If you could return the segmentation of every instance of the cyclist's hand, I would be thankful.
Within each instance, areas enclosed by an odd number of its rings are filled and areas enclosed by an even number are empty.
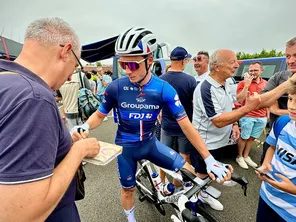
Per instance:
[[[82,152],[82,158],[88,157],[90,158],[94,157],[98,154],[100,150],[100,146],[97,139],[95,138],[86,138],[88,139],[84,139],[80,140],[73,144],[72,148],[75,148]]]
[[[85,124],[78,126],[74,126],[70,131],[70,133],[72,137],[72,142],[76,142],[81,139],[87,138],[88,136],[89,125],[86,122]]]
[[[230,180],[231,176],[231,171],[232,173],[233,169],[230,165],[227,165],[215,160],[212,155],[210,155],[204,160],[206,164],[207,170],[208,173],[211,179],[214,180],[216,179],[215,176],[220,179],[220,183],[222,183],[226,180]]]

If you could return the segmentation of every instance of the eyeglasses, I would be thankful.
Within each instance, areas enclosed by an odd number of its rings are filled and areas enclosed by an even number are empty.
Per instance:
[[[141,63],[147,59],[147,58],[142,59],[144,60],[136,61],[120,61],[120,60],[118,61],[120,66],[121,66],[121,68],[125,70],[126,69],[126,65],[131,71],[136,71],[138,68],[139,70],[140,64]]]
[[[202,61],[202,57],[200,56],[196,56],[198,57],[194,57],[193,60],[195,63],[196,61],[201,62]]]
[[[76,60],[77,60],[78,65],[77,64],[76,67],[77,67],[79,65],[81,68],[81,70],[83,70],[83,66],[78,58],[78,57],[75,52],[74,52],[72,48],[71,49],[71,50]],[[65,45],[64,44],[60,44],[60,47],[64,47]]]

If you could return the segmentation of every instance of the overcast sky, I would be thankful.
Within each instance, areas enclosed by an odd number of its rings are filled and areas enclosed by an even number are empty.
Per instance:
[[[220,48],[229,48],[236,52],[240,51],[252,53],[260,51],[263,47],[268,50],[273,49],[284,51],[285,42],[295,36],[295,18],[296,0],[189,0],[90,0],[79,1],[75,0],[52,0],[48,1],[36,0],[0,0],[0,34],[13,40],[23,42],[25,30],[29,23],[36,19],[44,17],[58,17],[63,19],[72,26],[80,38],[82,44],[87,44],[117,35],[129,27],[142,26],[152,30],[157,36],[160,42],[168,42],[173,47],[179,45],[184,47],[193,54],[200,50],[206,50],[212,52]]]

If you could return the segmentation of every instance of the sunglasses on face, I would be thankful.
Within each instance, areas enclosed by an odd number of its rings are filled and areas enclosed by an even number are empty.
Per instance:
[[[79,59],[78,58],[78,57],[74,51],[73,50],[72,48],[71,50],[72,52],[77,62],[77,63],[76,67],[80,66],[81,69],[83,69],[83,67]],[[64,47],[66,45],[60,44],[60,47]]]
[[[201,62],[202,61],[202,57],[200,56],[196,56],[198,57],[194,57],[193,60],[195,63],[196,61]]]
[[[144,60],[136,61],[120,61],[120,60],[118,61],[120,66],[121,66],[121,68],[125,70],[127,66],[131,71],[136,71],[138,68],[139,70],[140,64],[141,63],[147,59],[147,58],[142,59]]]

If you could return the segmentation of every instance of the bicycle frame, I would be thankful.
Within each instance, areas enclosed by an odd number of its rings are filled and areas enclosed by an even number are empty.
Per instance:
[[[179,214],[180,210],[176,204],[182,195],[183,195],[187,192],[186,188],[167,196],[163,195],[161,191],[154,188],[152,192],[147,188],[140,182],[136,180],[137,185],[141,187],[142,190],[151,196],[155,196],[156,193],[157,197],[157,198],[160,204],[171,204],[174,208],[175,209],[177,214]],[[154,171],[152,168],[151,164],[154,164],[147,160],[141,160],[143,161],[139,161],[141,167],[137,170],[136,174],[136,178],[142,172],[144,167],[146,167],[148,171],[149,175],[146,175],[150,177]],[[158,168],[163,170],[166,174],[171,176],[174,179],[178,181],[183,185],[184,185],[184,183],[182,175],[173,171],[162,168],[160,168],[154,165],[155,168]],[[203,180],[197,177],[194,180],[194,182],[198,183],[202,188],[212,180],[209,178]],[[173,217],[174,213],[172,216]]]

